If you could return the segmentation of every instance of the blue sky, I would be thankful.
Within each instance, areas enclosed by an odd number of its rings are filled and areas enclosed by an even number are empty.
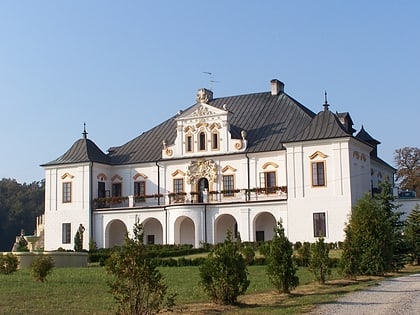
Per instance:
[[[362,126],[380,142],[379,155],[392,166],[395,149],[407,146],[419,147],[420,61],[420,1],[232,1],[224,0],[200,1],[9,1],[0,1],[0,141],[1,149],[0,178],[13,178],[20,182],[40,181],[45,175],[40,165],[61,156],[80,136],[86,121],[88,135],[104,152],[111,146],[121,145],[194,103],[197,89],[209,86],[212,79],[215,97],[268,91],[270,79],[277,78],[285,83],[285,91],[314,112],[321,111],[326,89],[331,110],[350,113],[358,131]],[[212,72],[212,78],[203,72]]]

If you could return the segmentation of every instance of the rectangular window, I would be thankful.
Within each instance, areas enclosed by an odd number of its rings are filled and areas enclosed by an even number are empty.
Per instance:
[[[62,226],[62,242],[63,244],[67,244],[71,243],[71,223],[63,223]]]
[[[212,133],[212,150],[216,150],[219,149],[219,145],[218,147],[219,142],[219,138],[217,133]]]
[[[314,237],[325,237],[326,235],[326,219],[325,212],[322,212],[318,213],[313,213],[313,223]]]
[[[193,139],[191,135],[188,135],[186,138],[186,151],[188,152],[192,152],[193,150]]]
[[[63,203],[70,203],[71,201],[71,182],[67,182],[63,183]]]
[[[233,196],[234,194],[234,176],[232,175],[224,175],[223,178],[223,195],[226,196]]]
[[[134,182],[134,196],[143,196],[143,198],[146,194],[146,185],[145,181],[141,181],[137,182]]]
[[[147,244],[152,245],[150,244],[155,244],[155,235],[147,235]]]
[[[98,182],[98,198],[104,198],[106,197],[105,182]]]
[[[122,195],[122,184],[120,183],[113,183],[112,186],[112,197],[121,197]]]
[[[173,183],[174,193],[179,193],[184,192],[184,180],[182,179],[174,179]]]
[[[205,151],[206,149],[206,136],[204,132],[200,132],[199,135],[199,150],[201,151]]]
[[[264,173],[260,173],[260,187],[264,189],[265,189],[265,193],[273,193],[275,192],[276,184],[276,172],[262,172]]]
[[[263,242],[265,241],[264,236],[264,231],[256,231],[256,241],[259,242]]]
[[[312,163],[312,186],[325,186],[325,167],[324,162],[316,162]]]

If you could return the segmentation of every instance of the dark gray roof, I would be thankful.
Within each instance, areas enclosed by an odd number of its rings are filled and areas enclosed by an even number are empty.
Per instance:
[[[304,141],[320,139],[327,139],[334,138],[347,137],[352,136],[344,127],[340,121],[337,115],[333,113],[330,110],[326,109],[323,111],[319,112],[316,116],[304,130],[300,133],[290,139],[290,142],[300,141]]]
[[[376,146],[381,143],[380,142],[372,137],[364,128],[363,126],[362,126],[360,131],[356,134],[356,138],[365,142],[366,142],[372,146]]]
[[[81,139],[77,140],[71,147],[70,149],[66,151],[63,155],[56,159],[40,166],[46,166],[63,164],[67,164],[87,162],[96,162],[106,164],[110,164],[110,158],[103,152],[99,148],[96,144],[85,136]]]
[[[233,138],[240,138],[240,133],[243,129],[247,132],[248,152],[258,152],[278,150],[282,149],[282,144],[294,136],[310,123],[315,114],[285,93],[273,95],[269,92],[218,98],[209,101],[209,105],[222,109],[226,103],[226,109],[231,112],[230,125],[230,130]],[[143,162],[153,162],[161,159],[163,139],[169,145],[174,143],[176,135],[176,115],[161,124],[153,128],[127,143],[112,150],[109,154],[113,164],[127,164]]]

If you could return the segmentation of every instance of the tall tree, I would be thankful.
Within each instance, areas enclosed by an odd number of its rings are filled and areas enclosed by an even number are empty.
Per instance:
[[[31,184],[21,184],[13,179],[2,179],[0,182],[0,251],[10,251],[16,238],[20,233],[21,229],[24,229],[25,234],[34,234],[36,217],[42,214],[44,210],[44,181],[29,183]]]
[[[395,150],[394,156],[394,160],[397,170],[397,181],[399,182],[402,189],[412,190],[416,191],[417,196],[420,196],[420,149],[416,147],[406,147]]]
[[[293,260],[293,248],[292,244],[285,235],[281,222],[278,222],[274,230],[275,233],[268,250],[267,257],[268,262],[267,267],[267,273],[271,282],[279,293],[290,293],[290,290],[296,288],[299,283],[299,279],[296,275],[297,268]]]
[[[413,263],[415,261],[419,266],[420,262],[420,208],[419,204],[416,204],[415,208],[411,211],[406,221],[405,233],[409,247],[410,252]]]

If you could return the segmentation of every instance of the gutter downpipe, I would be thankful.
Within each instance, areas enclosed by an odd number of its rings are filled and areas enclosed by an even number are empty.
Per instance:
[[[158,174],[157,174],[158,190],[157,192],[158,196],[158,207],[160,204],[160,168],[159,163],[158,165],[159,160],[155,162],[155,163],[157,167]]]
[[[204,206],[204,241],[206,245],[207,243],[207,203],[205,203]]]
[[[245,156],[247,160],[247,191],[246,197],[247,195],[246,201],[250,201],[250,170],[250,160],[247,152],[245,152]]]
[[[93,173],[93,163],[92,161],[90,162],[89,179],[90,190],[89,211],[89,228],[90,232],[88,245],[90,242],[90,240],[93,240],[93,214],[92,216],[93,208],[93,177],[92,179]],[[82,243],[82,247],[83,249],[83,245]],[[88,248],[89,250],[91,249],[89,248]]]

